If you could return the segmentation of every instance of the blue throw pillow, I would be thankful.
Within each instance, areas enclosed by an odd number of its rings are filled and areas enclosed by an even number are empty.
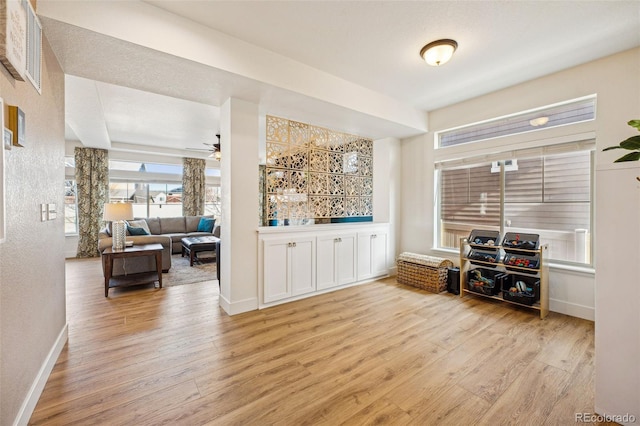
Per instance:
[[[213,218],[208,218],[202,217],[199,223],[197,228],[197,232],[206,232],[211,233],[215,224],[215,219]]]
[[[130,235],[134,236],[143,235],[151,235],[143,228],[133,227],[129,225],[127,225],[127,229]]]

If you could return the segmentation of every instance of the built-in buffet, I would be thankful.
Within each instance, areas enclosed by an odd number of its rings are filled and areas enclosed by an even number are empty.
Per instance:
[[[389,225],[385,223],[369,223],[365,224],[336,224],[282,227],[262,227],[258,229],[259,249],[259,286],[260,308],[271,306],[358,284],[388,275],[388,259]]]
[[[460,297],[470,294],[527,307],[539,311],[540,318],[545,318],[549,311],[548,268],[547,258],[548,246],[539,244],[539,236],[535,234],[515,233],[507,233],[500,244],[500,232],[487,230],[473,230],[468,238],[460,239]]]

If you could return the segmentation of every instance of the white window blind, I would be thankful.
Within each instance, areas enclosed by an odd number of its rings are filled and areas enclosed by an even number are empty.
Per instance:
[[[460,237],[466,237],[472,229],[500,230],[502,235],[506,232],[522,232],[539,234],[542,243],[549,243],[552,260],[590,264],[590,244],[583,236],[590,236],[591,222],[591,188],[592,150],[581,150],[518,158],[517,169],[501,168],[500,173],[492,172],[492,162],[487,162],[450,167],[442,162],[439,166],[439,247],[444,248],[458,248]],[[558,146],[554,151],[562,151]]]

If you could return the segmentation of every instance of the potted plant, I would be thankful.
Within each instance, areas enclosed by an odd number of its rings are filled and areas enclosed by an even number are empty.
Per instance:
[[[640,136],[633,136],[623,141],[618,145],[605,148],[603,151],[606,151],[616,149],[623,149],[631,151],[614,161],[619,162],[636,161],[640,160]],[[630,126],[635,128],[640,132],[640,120],[632,120],[627,123]],[[640,177],[635,178],[640,182]]]

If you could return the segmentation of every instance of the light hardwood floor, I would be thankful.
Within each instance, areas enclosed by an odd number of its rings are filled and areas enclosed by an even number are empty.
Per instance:
[[[391,278],[271,308],[230,317],[219,308],[217,281],[157,289],[150,287],[112,290],[106,299],[98,260],[73,260],[67,262],[69,340],[53,370],[31,420],[31,424],[172,425],[362,424],[463,425],[480,424],[573,425],[576,413],[592,413],[594,393],[594,331],[592,322],[552,313],[543,321],[532,311],[469,296],[464,299],[446,293],[434,294],[398,284]]]

